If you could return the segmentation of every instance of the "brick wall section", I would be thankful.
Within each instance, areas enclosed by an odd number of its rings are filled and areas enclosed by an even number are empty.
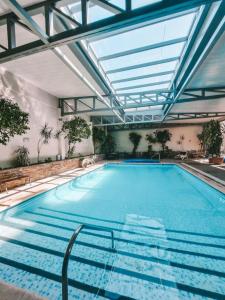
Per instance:
[[[29,166],[25,167],[14,168],[5,170],[0,170],[0,180],[6,176],[11,174],[15,174],[19,172],[20,174],[29,176],[31,180],[31,182],[51,176],[56,175],[71,169],[78,168],[80,167],[80,159],[78,158],[73,158],[75,159],[71,159],[46,163],[34,165]],[[8,189],[10,189],[20,185],[24,184],[24,179],[19,179],[21,180],[17,180],[10,182],[8,182],[7,185]],[[102,160],[104,156],[98,155],[96,161]]]

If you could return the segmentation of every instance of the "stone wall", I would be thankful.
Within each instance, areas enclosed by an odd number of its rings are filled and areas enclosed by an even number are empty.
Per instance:
[[[0,170],[0,180],[6,176],[8,176],[19,173],[23,175],[29,176],[31,180],[31,182],[51,176],[56,175],[71,169],[80,167],[80,159],[78,158],[72,158],[74,159],[69,159],[65,160],[52,162],[48,163],[38,164],[24,167],[14,168],[4,170]],[[19,179],[21,180],[17,180],[7,183],[7,185],[8,189],[15,188],[13,187],[19,186],[24,183],[24,179]],[[103,156],[102,155],[98,155],[96,159],[96,161],[102,160]]]

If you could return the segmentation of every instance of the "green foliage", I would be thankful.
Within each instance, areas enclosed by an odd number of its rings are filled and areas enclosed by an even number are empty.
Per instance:
[[[29,128],[28,124],[29,122],[29,114],[22,111],[19,107],[17,103],[13,103],[10,99],[7,99],[1,96],[0,97],[0,144],[6,145],[9,142],[10,138],[15,136],[16,135],[21,135],[25,133]]]
[[[142,137],[141,135],[135,132],[130,132],[129,134],[129,138],[132,144],[133,144],[133,148],[132,153],[135,157],[136,153],[136,152],[139,144]]]
[[[147,134],[146,136],[146,140],[148,143],[148,153],[151,153],[152,151],[152,144],[155,144],[157,142],[156,137],[151,134]]]
[[[164,129],[166,130],[158,131],[158,130],[154,132],[157,142],[161,144],[162,148],[163,153],[165,150],[166,143],[171,140],[171,138],[172,134],[168,131],[170,130]]]
[[[17,167],[24,166],[28,166],[30,164],[29,153],[28,149],[27,148],[23,146],[20,146],[16,149],[15,154],[16,154],[15,163]]]
[[[79,142],[83,139],[87,139],[91,136],[91,131],[90,127],[87,122],[83,119],[79,117],[75,117],[71,120],[63,122],[62,131],[64,133],[64,137],[67,139],[68,143],[68,151],[67,155],[69,159],[73,156],[75,148],[75,144]]]
[[[107,155],[107,154],[114,153],[116,145],[116,144],[112,135],[108,134],[105,138],[104,143],[102,145],[102,149],[103,153]]]
[[[40,133],[40,137],[38,141],[37,147],[38,159],[37,159],[39,164],[40,160],[40,155],[41,149],[44,144],[48,144],[51,138],[52,138],[52,134],[53,130],[51,127],[50,128],[46,122],[45,125],[41,128]]]
[[[203,130],[201,134],[198,134],[198,137],[202,146],[204,150],[206,150],[209,154],[219,156],[223,140],[223,135],[221,126],[219,121],[213,120],[212,120],[209,122],[204,124],[203,126]]]
[[[50,157],[49,157],[45,159],[45,163],[49,163],[52,162],[52,158]]]
[[[104,130],[104,129],[97,127],[93,127],[92,134],[93,141],[94,147],[94,153],[100,153],[102,150],[102,145],[104,144],[106,136],[106,134]]]

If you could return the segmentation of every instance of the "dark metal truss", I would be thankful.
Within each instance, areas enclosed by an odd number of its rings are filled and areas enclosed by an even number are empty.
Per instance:
[[[209,22],[208,27],[205,28],[204,33],[200,38],[199,42],[192,53],[190,52],[193,50],[193,46],[199,38],[199,33],[201,32],[201,28],[212,5],[209,3],[205,6],[195,29],[191,36],[187,49],[179,67],[179,68],[173,81],[173,86],[175,90],[174,99],[172,104],[165,105],[164,112],[164,119],[166,120],[167,116],[171,110],[174,104],[178,102],[181,95],[197,71],[217,42],[224,32],[225,30],[225,1],[221,0],[223,1],[218,1],[215,13],[211,19],[211,22]],[[183,73],[183,67],[187,62],[187,64]]]
[[[89,96],[65,98],[61,98],[60,100],[61,116],[87,113],[100,112],[108,112],[112,111],[112,109],[116,110],[136,108],[148,108],[152,106],[156,106],[169,104],[173,104],[174,91],[167,92],[169,91],[148,91],[140,93],[121,94],[111,95],[104,95],[101,97],[108,98],[111,107],[106,107],[101,99],[96,96]],[[176,103],[186,103],[198,101],[217,100],[215,99],[225,98],[225,87],[212,88],[192,89],[185,90],[180,98]],[[113,101],[117,98],[117,102]],[[118,99],[120,100],[118,104]]]
[[[160,127],[161,129],[166,128],[168,128],[168,123],[160,123],[162,124],[154,123],[133,123],[131,124],[127,124],[109,125],[107,127],[107,131],[124,131],[129,130],[148,129],[157,129]],[[199,125],[199,123],[198,122],[194,122],[194,119],[193,122],[189,123],[188,122],[176,123],[174,122],[169,124],[170,129],[171,128],[178,127],[186,127],[195,125]]]
[[[132,124],[157,123],[161,123],[163,118],[163,112],[159,113],[155,113],[153,110],[152,112],[144,113],[140,114],[134,113],[125,114],[123,118],[124,118],[124,122],[123,122],[115,116],[92,116],[91,119],[93,126],[108,126],[127,125]],[[179,112],[175,113],[168,113],[166,121],[185,120],[195,119],[214,118],[220,118],[225,117],[225,112],[197,112],[199,113],[191,112],[186,112],[184,113]]]
[[[96,22],[89,23],[87,18],[89,7],[89,0],[81,0],[81,13],[82,19],[81,23],[61,11],[60,5],[63,5],[63,0],[47,0],[24,8],[26,15],[15,0],[4,0],[13,12],[0,16],[0,25],[7,25],[7,33],[8,45],[1,45],[0,59],[0,63],[49,49],[83,39],[88,37],[90,38],[115,31],[118,32],[126,28],[132,29],[137,27],[137,24],[149,23],[163,20],[168,16],[187,11],[191,9],[196,8],[204,4],[215,2],[216,0],[164,0],[136,9],[132,9],[132,1],[126,0],[125,10],[105,0],[91,0],[94,4],[105,8],[116,13],[115,15]],[[26,25],[26,18],[32,26],[32,32],[37,35],[38,40],[17,46],[17,40],[15,26],[16,22],[30,31],[30,26]],[[74,27],[59,33],[53,34],[52,29],[53,15],[55,14],[75,26]],[[37,23],[32,19],[32,15],[38,12],[46,11],[44,15],[45,21],[45,29],[41,30]]]

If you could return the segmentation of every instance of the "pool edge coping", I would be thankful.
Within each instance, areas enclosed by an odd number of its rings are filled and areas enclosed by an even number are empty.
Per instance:
[[[179,164],[173,163],[175,164],[184,170],[188,172],[194,176],[198,178],[213,188],[224,194],[225,194],[225,182],[216,177],[209,174],[191,166],[185,163],[181,163]]]

